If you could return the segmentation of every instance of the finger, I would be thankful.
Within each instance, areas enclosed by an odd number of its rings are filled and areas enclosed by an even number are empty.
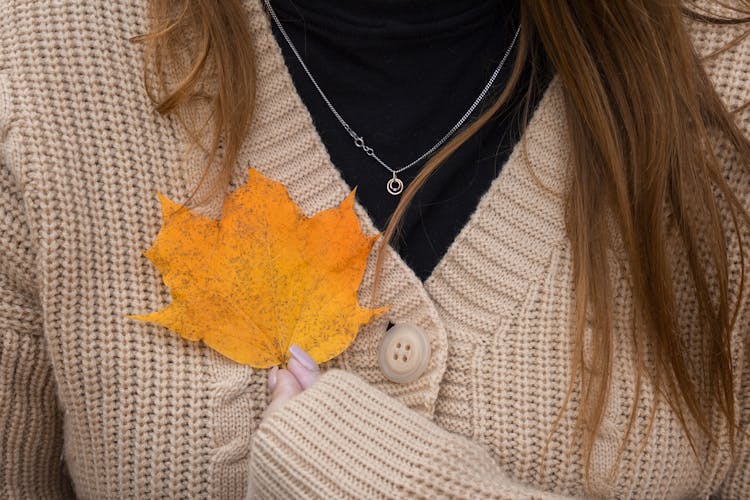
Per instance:
[[[268,375],[268,389],[269,393],[272,393],[275,387],[276,383],[276,379],[279,368],[278,366],[273,366]]]
[[[302,389],[296,377],[287,369],[279,369],[276,373],[276,384],[272,392],[271,398],[274,400],[282,399],[286,400],[301,392]]]
[[[290,358],[287,365],[287,369],[296,377],[302,389],[305,390],[314,384],[320,376],[320,371],[316,370],[312,371],[305,367],[295,358]]]
[[[288,362],[287,367],[297,378],[304,390],[309,387],[320,377],[320,369],[318,365],[309,354],[297,345],[293,345],[288,349],[292,356]]]
[[[271,402],[264,412],[262,417],[264,417],[282,407],[285,403],[296,395],[302,392],[302,388],[294,375],[289,371],[285,369],[279,369],[276,373],[276,383],[271,396]]]

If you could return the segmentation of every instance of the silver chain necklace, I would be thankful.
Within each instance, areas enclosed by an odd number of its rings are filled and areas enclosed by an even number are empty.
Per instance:
[[[307,67],[270,4],[270,0],[263,0],[273,20],[305,72],[333,114],[353,140],[356,147],[361,149],[369,156],[375,160],[392,174],[386,185],[387,192],[395,196],[401,194],[405,183],[396,175],[415,165],[438,149],[443,144],[459,129],[486,95],[505,63],[511,52],[520,33],[520,26],[518,27],[510,44],[506,50],[504,55],[485,86],[469,108],[453,127],[435,144],[412,162],[398,169],[394,169],[387,164],[374,152],[373,148],[366,145],[364,138],[356,133],[341,116],[324,93]]]

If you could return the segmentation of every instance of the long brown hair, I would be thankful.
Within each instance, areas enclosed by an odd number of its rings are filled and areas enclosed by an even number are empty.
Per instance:
[[[650,377],[656,394],[664,394],[693,444],[690,420],[709,438],[716,438],[716,422],[711,421],[712,408],[718,408],[730,430],[730,444],[737,428],[730,337],[744,295],[744,248],[741,238],[741,225],[750,223],[750,217],[724,179],[721,165],[710,145],[717,130],[734,148],[750,179],[750,145],[715,91],[685,30],[685,18],[708,23],[747,23],[750,19],[713,16],[696,8],[688,10],[678,1],[539,0],[520,3],[522,28],[516,60],[506,89],[493,105],[434,154],[403,194],[381,240],[384,246],[396,235],[399,223],[419,187],[445,160],[506,104],[528,59],[544,51],[563,87],[572,154],[573,182],[567,196],[566,227],[572,247],[576,298],[572,376],[568,396],[577,384],[582,394],[578,418],[583,437],[587,476],[593,440],[602,420],[612,373],[612,289],[607,253],[611,241],[618,238],[625,253],[637,318],[644,327],[633,328],[631,338],[637,357],[636,401],[643,377]],[[146,85],[160,113],[185,116],[196,98],[209,103],[211,120],[191,130],[197,145],[207,127],[211,126],[211,140],[207,147],[207,166],[229,175],[250,125],[255,84],[252,39],[240,0],[151,0],[152,32],[136,39],[146,43]],[[688,272],[698,309],[701,364],[690,366],[679,325],[673,275]],[[739,241],[742,270],[738,290],[730,291],[728,237],[734,234]],[[670,251],[669,224],[676,224],[678,241],[687,257],[687,269],[676,269]],[[592,366],[584,365],[584,333],[587,321],[591,323],[593,346]],[[722,227],[720,199],[731,215],[732,228]],[[192,58],[179,60],[179,48],[187,45]],[[181,67],[183,73],[168,73],[164,67]]]

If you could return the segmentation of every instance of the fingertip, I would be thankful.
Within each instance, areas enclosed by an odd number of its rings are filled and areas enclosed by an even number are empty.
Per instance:
[[[279,367],[277,366],[273,366],[269,372],[268,377],[268,389],[269,393],[272,393],[276,385],[277,381],[277,373],[279,369]]]

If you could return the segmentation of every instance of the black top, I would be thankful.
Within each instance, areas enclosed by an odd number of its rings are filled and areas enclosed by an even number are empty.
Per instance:
[[[518,0],[475,0],[453,1],[417,0],[271,0],[272,6],[309,69],[340,115],[391,168],[399,169],[423,154],[450,130],[475,100],[505,53],[518,26]],[[521,81],[513,101],[447,160],[419,191],[405,217],[400,238],[392,244],[421,280],[426,280],[476,208],[478,201],[498,174],[520,136],[521,101],[528,82]],[[357,197],[377,227],[383,230],[399,199],[386,191],[386,184],[393,174],[353,145],[353,140],[330,111],[272,21],[273,30],[297,89],[333,162],[351,188],[357,185]],[[515,47],[491,89],[473,113],[467,124],[495,99],[502,90],[513,66]],[[399,174],[406,186],[414,178],[426,159]],[[542,93],[541,88],[533,95],[532,110]]]

